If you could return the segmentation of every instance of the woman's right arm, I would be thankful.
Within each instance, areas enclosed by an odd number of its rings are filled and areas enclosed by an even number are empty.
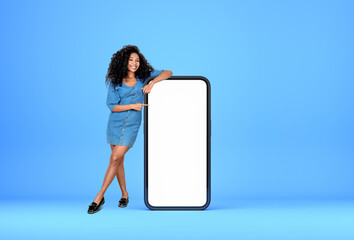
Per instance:
[[[143,105],[144,106],[148,106],[148,104],[137,103],[133,104],[121,105],[119,104],[121,100],[119,95],[118,93],[110,83],[109,85],[106,104],[108,108],[109,108],[111,112],[119,112],[126,111],[131,109],[141,111]]]
[[[119,105],[120,101],[121,101],[120,97],[118,93],[114,88],[112,84],[110,82],[108,89],[108,91],[106,103],[107,107],[109,108],[111,112],[118,112],[125,111],[130,109],[130,104],[128,105]]]
[[[143,105],[144,106],[149,106],[148,104],[136,103],[135,104],[121,105],[115,105],[112,111],[113,112],[119,112],[126,111],[131,109],[134,110],[141,111]]]
[[[118,104],[114,106],[112,110],[112,112],[119,112],[126,111],[132,109],[133,109],[132,106],[132,104],[122,105],[118,105]]]

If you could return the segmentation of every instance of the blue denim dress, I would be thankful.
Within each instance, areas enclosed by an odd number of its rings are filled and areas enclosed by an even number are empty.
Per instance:
[[[122,105],[138,103],[144,103],[144,94],[142,90],[144,84],[147,79],[141,79],[137,78],[137,83],[133,86],[129,86],[122,82],[122,86],[116,86],[115,89],[111,83],[109,85],[106,104],[111,111],[108,122],[107,127],[106,133],[107,137],[107,143],[114,145],[120,145],[132,147],[136,139],[141,123],[142,115],[142,111],[135,110],[131,109],[126,111],[118,112],[112,112],[114,106],[118,104]],[[150,77],[155,77],[161,74],[163,70],[156,70],[150,73]]]

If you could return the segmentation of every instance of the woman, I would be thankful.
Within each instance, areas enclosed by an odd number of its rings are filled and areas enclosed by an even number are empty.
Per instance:
[[[109,118],[107,128],[107,141],[110,145],[112,151],[108,168],[105,175],[102,187],[89,207],[88,213],[96,213],[104,203],[104,194],[116,175],[122,192],[122,197],[119,202],[118,207],[126,207],[129,201],[128,194],[126,188],[124,167],[123,163],[125,154],[133,145],[136,139],[140,127],[142,115],[142,106],[149,106],[144,103],[144,94],[150,93],[152,88],[156,83],[172,76],[172,72],[165,70],[154,70],[147,61],[136,46],[127,45],[114,54],[111,60],[106,78],[106,84],[109,84],[107,99],[107,105],[111,112]],[[157,77],[148,84],[144,86],[144,81],[149,77]]]

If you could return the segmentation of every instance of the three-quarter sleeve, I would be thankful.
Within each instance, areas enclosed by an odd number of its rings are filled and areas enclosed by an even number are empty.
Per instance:
[[[144,86],[150,78],[155,77],[161,74],[164,70],[155,70],[151,72],[149,77],[146,78],[144,82]]]
[[[155,70],[150,73],[150,77],[155,77],[159,75],[164,71],[162,70]]]
[[[110,110],[112,113],[112,111],[115,106],[116,105],[120,103],[120,97],[118,91],[116,90],[115,89],[111,83],[110,82],[108,89],[107,99],[106,104]]]

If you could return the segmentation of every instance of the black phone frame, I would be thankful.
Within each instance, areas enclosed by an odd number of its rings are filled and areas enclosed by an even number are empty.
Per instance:
[[[211,198],[211,86],[209,81],[206,77],[200,76],[172,76],[165,80],[201,80],[205,82],[207,86],[207,148],[207,198],[206,203],[202,206],[153,206],[149,204],[148,199],[148,106],[144,108],[144,200],[145,204],[149,209],[154,210],[203,210],[207,208],[210,204]],[[144,86],[152,81],[156,77],[149,77],[145,82]],[[148,94],[144,94],[144,103],[148,105]]]

